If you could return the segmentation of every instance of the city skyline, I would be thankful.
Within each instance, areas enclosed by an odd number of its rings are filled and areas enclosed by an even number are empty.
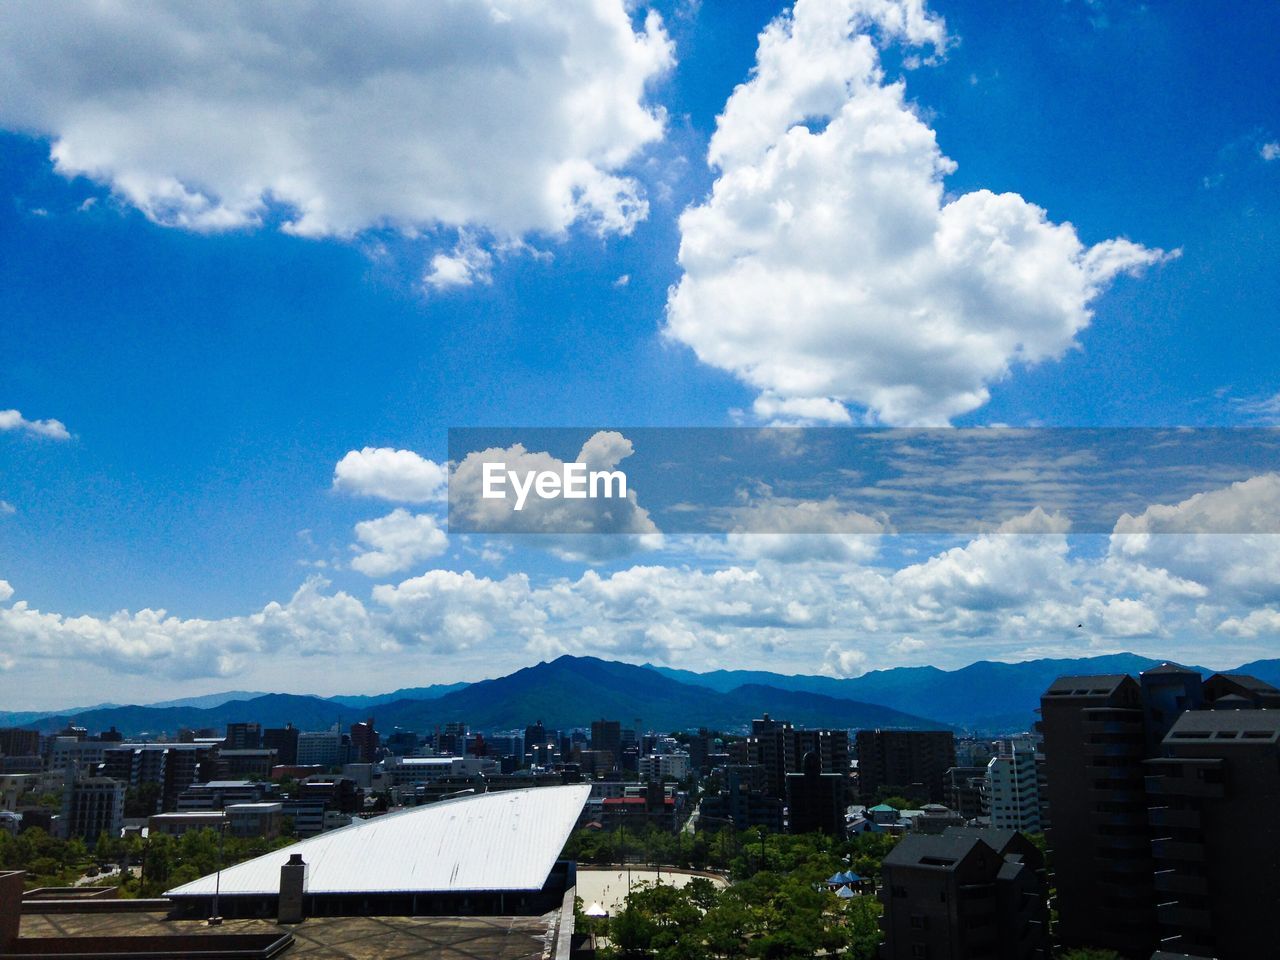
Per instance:
[[[628,426],[1270,427],[1280,423],[1277,239],[1280,115],[1259,92],[1275,88],[1276,9],[1199,10],[1072,2],[1001,17],[973,4],[812,0],[795,4],[600,3],[585,11],[494,2],[466,9],[374,12],[340,36],[299,4],[269,18],[235,5],[218,19],[175,8],[150,21],[120,9],[42,18],[37,5],[10,4],[0,31],[0,323],[7,347],[0,387],[0,702],[9,710],[165,699],[234,688],[353,694],[495,676],[566,653],[703,671],[729,667],[845,677],[896,666],[1131,652],[1226,667],[1268,656],[1280,631],[1280,474],[1234,483],[1210,475],[1190,494],[1149,503],[1134,527],[1080,535],[1043,511],[1004,516],[1008,532],[879,538],[838,505],[749,489],[753,504],[829,533],[675,535],[646,515],[643,487],[622,532],[591,542],[446,532],[449,427],[582,426],[582,447],[529,452],[614,466],[634,455]],[[1253,523],[1233,535],[1186,532],[1205,514]]]

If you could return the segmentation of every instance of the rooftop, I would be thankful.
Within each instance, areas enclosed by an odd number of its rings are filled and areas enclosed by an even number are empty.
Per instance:
[[[229,920],[211,931],[241,934],[277,934],[284,930],[292,933],[296,941],[284,956],[309,960],[381,960],[390,956],[403,960],[473,960],[478,957],[496,960],[541,960],[556,919],[554,913],[535,917],[316,917],[286,928],[265,920]],[[164,913],[68,914],[23,914],[20,933],[24,937],[185,936],[208,935],[211,930],[203,921],[166,920]]]
[[[281,868],[296,853],[307,863],[306,894],[461,892],[470,891],[541,891],[590,793],[589,783],[488,793],[437,802],[364,821],[311,838],[222,870],[220,884],[222,896],[278,894]],[[166,892],[172,898],[212,896],[216,876],[209,875]]]

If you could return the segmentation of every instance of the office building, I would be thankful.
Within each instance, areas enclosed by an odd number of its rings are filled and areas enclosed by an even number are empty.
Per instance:
[[[325,769],[339,766],[347,760],[342,734],[336,725],[328,731],[305,731],[298,734],[296,764],[302,766],[317,765]]]
[[[257,749],[262,747],[262,728],[258,723],[248,722],[234,722],[227,724],[224,746],[228,749],[236,750]]]

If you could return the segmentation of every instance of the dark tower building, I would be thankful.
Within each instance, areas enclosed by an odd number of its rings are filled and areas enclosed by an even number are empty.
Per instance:
[[[1143,760],[1147,749],[1140,684],[1127,675],[1058,678],[1041,699],[1048,804],[1053,821],[1048,836],[1055,878],[1059,916],[1057,937],[1065,946],[1104,946],[1132,956],[1149,955],[1154,947],[1154,895],[1147,823]]]
[[[372,763],[377,759],[377,755],[380,744],[380,737],[374,726],[374,720],[371,716],[365,721],[352,724],[350,728],[351,754],[353,762],[364,763]]]
[[[789,833],[821,832],[833,836],[844,837],[844,794],[846,779],[839,774],[822,772],[822,762],[817,752],[807,752],[803,757],[802,772],[788,774],[786,778],[787,799],[789,816]]]
[[[956,765],[955,739],[951,731],[860,730],[856,737],[860,791],[862,797],[869,802],[883,786],[898,788],[917,799],[940,803],[944,801],[946,771]]]
[[[591,749],[595,751],[607,751],[610,755],[610,763],[613,769],[620,768],[622,751],[621,742],[621,723],[617,720],[600,719],[592,722],[591,727]]]
[[[277,750],[277,762],[282,765],[291,766],[297,764],[298,740],[299,731],[290,724],[282,728],[268,728],[263,731],[262,740],[263,748]]]
[[[248,722],[233,722],[227,724],[226,733],[224,744],[227,749],[235,750],[250,749],[258,749],[262,747],[262,729],[258,723]]]
[[[1280,710],[1247,708],[1184,712],[1163,740],[1164,756],[1146,763],[1157,911],[1162,948],[1173,954],[1236,960],[1275,956],[1280,944],[1280,826],[1275,814],[1280,794]]]

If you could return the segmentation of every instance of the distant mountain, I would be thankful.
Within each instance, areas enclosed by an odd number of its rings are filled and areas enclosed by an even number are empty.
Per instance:
[[[370,695],[337,695],[326,698],[330,701],[359,709],[366,709],[399,700],[426,700],[435,699],[469,686],[464,682],[448,684],[435,684],[424,687],[403,688],[386,694]]]
[[[646,728],[671,729],[705,726],[726,730],[740,729],[765,712],[800,725],[856,728],[875,726],[916,728],[945,727],[994,733],[1028,729],[1044,689],[1058,676],[1141,672],[1162,662],[1128,652],[1080,659],[1042,659],[1013,664],[981,661],[951,672],[929,666],[889,669],[846,679],[752,671],[719,670],[703,674],[652,665],[638,666],[588,657],[562,657],[500,678],[469,684],[439,684],[401,689],[385,695],[324,698],[281,694],[214,694],[146,706],[101,706],[56,712],[0,713],[0,723],[54,732],[72,721],[97,731],[113,726],[127,735],[174,733],[181,727],[223,729],[229,721],[256,721],[271,727],[290,722],[302,729],[327,729],[337,722],[345,726],[372,714],[381,730],[399,727],[421,730],[463,719],[477,729],[518,729],[539,719],[554,728],[587,726],[593,719],[641,720]],[[1245,664],[1235,669],[1280,687],[1280,658]]]
[[[765,711],[803,725],[846,727],[879,726],[937,728],[939,722],[890,708],[844,699],[809,695],[762,685],[745,685],[723,693],[706,691],[664,676],[652,669],[588,657],[564,656],[497,679],[482,681],[429,701],[404,700],[379,707],[378,724],[424,729],[454,720],[467,720],[473,727],[489,729],[521,728],[541,718],[551,728],[583,727],[602,717],[630,722],[637,717],[646,728],[673,729],[702,726],[737,730]]]
[[[113,727],[128,736],[174,734],[182,727],[224,729],[228,722],[255,721],[265,726],[283,726],[287,721],[301,729],[317,730],[328,729],[336,722],[346,725],[365,716],[361,711],[317,697],[282,694],[269,694],[246,700],[229,701],[210,708],[188,706],[125,706],[46,716],[23,725],[48,733],[63,729],[70,721],[95,731]]]
[[[232,701],[246,701],[269,695],[265,692],[239,691],[226,691],[198,696],[149,703],[144,705],[153,708],[182,707],[213,708]]]
[[[1043,691],[1059,676],[1078,674],[1138,673],[1164,662],[1130,653],[1074,659],[1041,659],[1016,663],[981,661],[951,672],[929,666],[896,668],[844,679],[816,676],[789,676],[757,671],[715,671],[703,674],[650,665],[649,669],[679,681],[722,693],[744,683],[757,683],[795,691],[816,693],[890,707],[910,714],[928,715],[960,728],[993,732],[1010,732],[1029,727]],[[1238,672],[1252,673],[1263,680],[1280,679],[1280,659],[1243,666]],[[1207,675],[1215,672],[1202,667],[1192,667]]]

